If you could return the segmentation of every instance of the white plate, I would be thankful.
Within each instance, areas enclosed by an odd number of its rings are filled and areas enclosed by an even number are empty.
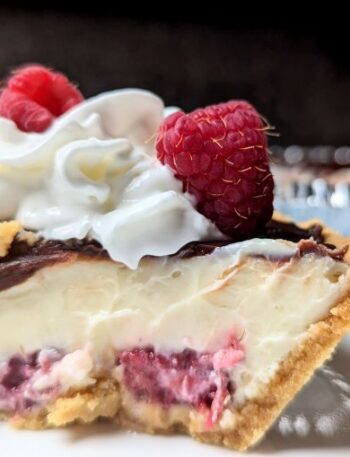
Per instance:
[[[340,457],[350,457],[350,335],[341,344],[331,362],[317,373],[309,385],[303,390],[279,419],[262,443],[248,454],[252,457],[272,455],[276,457],[284,456],[293,457],[317,457],[321,456]],[[189,438],[180,436],[153,436],[117,431],[113,425],[99,424],[89,427],[73,427],[63,430],[55,430],[40,432],[16,431],[3,424],[0,428],[0,456],[15,457],[142,457],[150,456],[155,457],[223,457],[242,455],[232,451],[198,443]]]

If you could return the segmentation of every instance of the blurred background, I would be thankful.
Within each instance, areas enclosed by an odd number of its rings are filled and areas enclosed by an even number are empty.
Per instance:
[[[282,144],[350,144],[350,53],[344,46],[348,40],[348,27],[331,27],[331,19],[326,25],[317,18],[317,27],[306,19],[302,24],[291,17],[289,22],[252,13],[256,7],[236,10],[237,14],[219,9],[205,12],[186,14],[174,2],[172,11],[154,14],[143,11],[125,12],[102,1],[96,8],[87,5],[83,8],[65,5],[61,2],[48,2],[53,6],[45,6],[32,2],[1,2],[0,9],[1,24],[0,31],[0,75],[6,75],[8,69],[27,61],[37,61],[55,66],[79,83],[84,95],[89,96],[108,89],[130,86],[147,88],[161,95],[168,104],[178,104],[186,110],[232,98],[247,98],[279,128]]]
[[[12,2],[1,1],[0,10],[0,77],[6,75],[10,69],[25,62],[39,62],[50,65],[64,72],[77,82],[86,97],[106,90],[130,86],[149,89],[163,97],[167,105],[179,105],[185,110],[233,98],[244,98],[252,102],[263,115],[276,127],[281,137],[271,139],[271,148],[276,163],[277,203],[284,209],[284,203],[299,205],[298,218],[305,217],[300,205],[321,208],[347,208],[350,204],[349,182],[350,146],[350,53],[347,49],[348,33],[345,10],[333,8],[322,11],[321,5],[309,15],[295,3],[293,7],[249,4],[244,7],[235,2],[226,11],[225,3],[192,5],[193,13],[178,2],[166,3],[153,11],[148,7],[114,5],[100,0],[97,6],[67,4],[60,2],[41,3],[20,1]],[[347,221],[340,227],[345,232],[350,225]]]

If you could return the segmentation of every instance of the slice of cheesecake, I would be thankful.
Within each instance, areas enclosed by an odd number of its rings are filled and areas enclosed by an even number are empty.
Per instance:
[[[100,417],[108,418],[123,426],[149,432],[182,431],[200,440],[243,450],[257,442],[284,407],[329,355],[350,325],[350,269],[343,240],[324,230],[323,241],[319,230],[305,230],[286,224],[270,225],[270,234],[277,239],[257,238],[237,243],[191,243],[172,256],[143,258],[136,271],[112,260],[96,241],[46,241],[22,230],[18,222],[0,223],[0,415],[15,426],[29,428],[59,427],[74,422],[90,422]]]
[[[38,65],[22,67],[0,86],[0,222],[0,240],[0,415],[15,426],[27,428],[59,427],[74,422],[89,422],[106,417],[122,426],[152,432],[182,431],[204,441],[242,450],[256,443],[277,415],[326,358],[349,327],[350,320],[350,269],[343,242],[315,225],[306,230],[292,224],[271,222],[274,183],[269,164],[267,136],[271,128],[250,103],[236,99],[186,113],[165,108],[161,99],[148,92],[132,89],[111,91],[86,100],[66,76]]]

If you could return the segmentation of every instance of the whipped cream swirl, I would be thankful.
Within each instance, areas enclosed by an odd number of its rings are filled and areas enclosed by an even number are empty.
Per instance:
[[[114,260],[122,262],[131,268],[136,268],[141,258],[146,255],[162,256],[174,253],[188,242],[223,237],[209,220],[197,212],[189,195],[183,194],[181,183],[174,177],[169,169],[158,162],[154,152],[154,136],[167,111],[158,97],[146,91],[129,89],[108,92],[85,101],[58,118],[48,130],[41,134],[20,132],[12,121],[0,117],[0,220],[16,218],[27,228],[38,231],[45,238],[63,240],[88,237],[98,240]]]

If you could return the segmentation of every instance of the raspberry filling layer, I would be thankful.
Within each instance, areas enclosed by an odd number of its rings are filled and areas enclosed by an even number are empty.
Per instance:
[[[190,349],[186,349],[181,352],[173,353],[167,355],[156,352],[153,347],[137,348],[129,351],[125,351],[120,354],[117,362],[122,365],[124,381],[126,388],[131,391],[137,400],[157,403],[165,407],[177,404],[188,404],[199,410],[208,412],[208,426],[212,425],[221,417],[226,399],[233,393],[234,387],[230,381],[229,371],[243,359],[244,354],[237,341],[231,341],[230,346],[213,353],[199,353]]]
[[[237,339],[231,338],[228,346],[213,353],[207,352],[200,353],[186,347],[182,352],[166,353],[156,352],[153,347],[138,347],[117,353],[116,365],[122,367],[123,377],[121,381],[126,389],[138,400],[158,404],[165,408],[178,404],[189,405],[206,414],[208,427],[212,425],[221,417],[226,399],[233,393],[234,387],[230,380],[229,371],[243,359],[244,354]],[[89,385],[94,383],[94,366],[88,351],[81,350],[66,354],[55,349],[46,349],[28,354],[17,354],[0,363],[0,413],[21,414],[44,407],[67,390]],[[86,364],[86,358],[92,362]],[[72,376],[72,370],[78,374]]]
[[[59,385],[39,388],[37,385],[40,380],[50,372],[54,364],[63,358],[63,354],[55,349],[46,349],[48,350],[37,351],[28,355],[17,354],[0,364],[0,411],[15,413],[38,407],[48,402],[55,397],[59,389]]]

